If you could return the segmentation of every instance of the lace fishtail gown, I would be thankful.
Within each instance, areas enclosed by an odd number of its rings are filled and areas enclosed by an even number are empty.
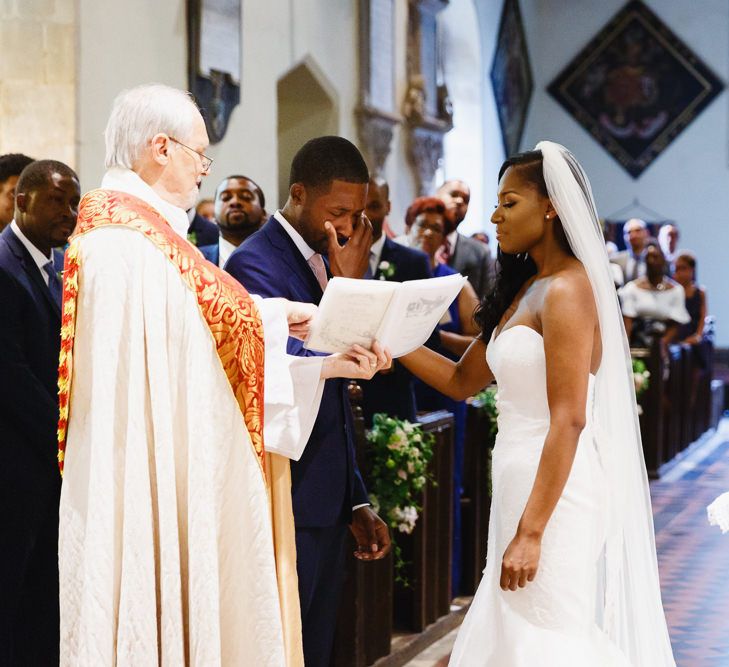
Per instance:
[[[549,424],[549,411],[546,387],[546,363],[542,336],[535,329],[517,324],[504,330],[488,344],[487,361],[497,380],[498,432],[493,453],[493,496],[490,519],[487,565],[476,595],[457,637],[450,665],[458,667],[626,667],[630,664],[596,624],[599,561],[604,541],[606,487],[594,442],[591,419],[594,378],[590,377],[587,406],[587,424],[581,435],[568,481],[544,532],[539,567],[534,581],[515,591],[502,591],[499,584],[503,554],[512,539],[532,488]]]

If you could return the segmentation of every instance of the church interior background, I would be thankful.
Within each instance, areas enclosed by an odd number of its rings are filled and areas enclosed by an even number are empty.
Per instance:
[[[114,96],[122,89],[153,80],[189,90],[197,84],[208,121],[221,136],[207,152],[216,162],[201,194],[209,197],[223,176],[244,172],[257,180],[270,202],[285,202],[290,158],[308,138],[337,133],[357,143],[372,169],[388,179],[392,203],[389,226],[400,234],[406,209],[416,195],[431,194],[446,177],[464,179],[471,187],[471,201],[463,232],[485,232],[495,243],[489,218],[495,201],[498,169],[508,151],[526,150],[546,138],[571,148],[590,177],[600,216],[610,221],[640,216],[649,222],[674,221],[682,232],[680,246],[695,251],[715,319],[716,368],[726,370],[729,342],[729,100],[725,87],[729,77],[729,4],[724,0],[649,0],[627,3],[618,0],[123,0],[0,0],[0,153],[16,152],[62,160],[77,169],[83,192],[99,185],[104,168],[104,128]],[[690,639],[704,651],[717,646],[714,663],[687,649],[682,665],[729,665],[729,607],[723,603],[723,641],[707,629],[704,640]],[[655,495],[659,550],[668,507],[691,502],[687,484],[677,496]],[[443,657],[425,644],[405,656],[415,665],[437,665]],[[698,470],[729,456],[725,431],[721,444],[694,466]],[[729,542],[724,541],[716,582],[727,582]],[[638,52],[650,33],[663,50],[650,58]],[[611,48],[605,26],[624,29],[623,42]],[[687,482],[675,470],[664,475],[659,484]],[[664,72],[651,74],[650,66],[660,59]],[[630,33],[643,18],[645,35]],[[670,586],[680,587],[680,570],[675,570]],[[634,25],[618,25],[632,10]],[[721,434],[721,425],[703,438]],[[361,655],[352,664],[369,664]],[[454,628],[442,626],[440,636]]]

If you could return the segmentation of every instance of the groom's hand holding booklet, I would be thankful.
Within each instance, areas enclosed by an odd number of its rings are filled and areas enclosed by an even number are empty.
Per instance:
[[[464,285],[466,278],[458,274],[443,277],[401,282],[396,282],[335,277],[329,281],[310,329],[305,345],[307,349],[328,353],[346,352],[356,343],[370,350],[374,341],[378,341],[382,347],[389,350],[393,358],[405,355],[424,344]]]

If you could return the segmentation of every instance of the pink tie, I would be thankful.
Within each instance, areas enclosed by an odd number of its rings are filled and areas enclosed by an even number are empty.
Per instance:
[[[312,270],[323,292],[325,290],[328,280],[324,261],[321,255],[316,253],[309,258],[308,263]]]

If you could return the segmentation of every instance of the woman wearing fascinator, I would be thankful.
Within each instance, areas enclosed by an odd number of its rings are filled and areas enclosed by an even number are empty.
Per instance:
[[[498,386],[498,433],[493,455],[493,490],[486,570],[456,641],[450,664],[459,667],[564,667],[605,666],[662,667],[675,665],[661,602],[648,483],[642,452],[629,348],[589,182],[578,162],[566,148],[551,142],[540,142],[535,150],[509,158],[500,169],[498,202],[491,221],[496,225],[499,271],[493,291],[485,298],[478,312],[481,334],[458,361],[451,361],[424,347],[400,359],[415,375],[448,396],[461,401],[495,380]]]

